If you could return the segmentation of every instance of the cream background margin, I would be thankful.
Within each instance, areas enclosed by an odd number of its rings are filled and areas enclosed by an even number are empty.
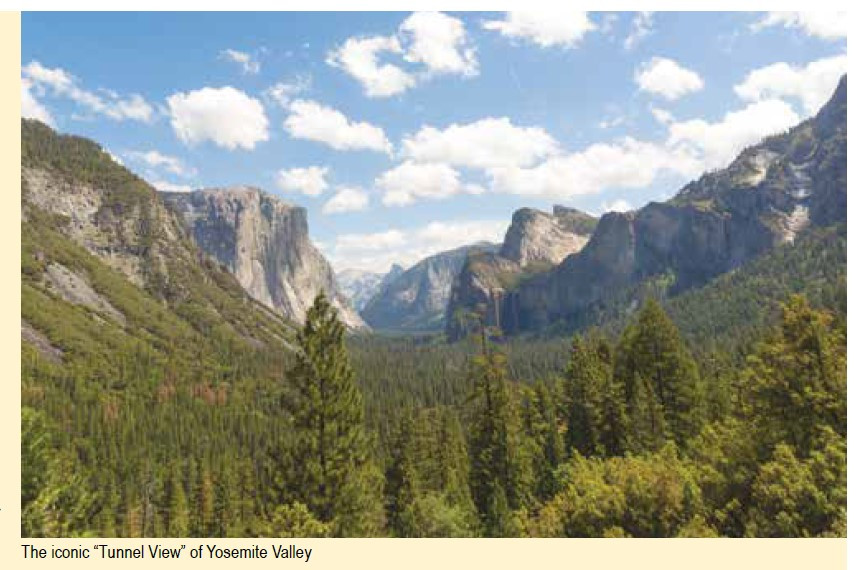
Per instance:
[[[549,566],[573,568],[691,570],[767,568],[835,570],[847,567],[847,539],[424,539],[259,539],[190,539],[152,540],[110,539],[111,546],[138,546],[142,544],[189,545],[185,552],[202,543],[215,543],[223,547],[279,544],[313,548],[310,563],[271,559],[252,561],[186,560],[174,561],[138,560],[123,562],[122,567],[221,568],[307,567],[312,568],[414,568],[418,570],[443,567],[508,568],[532,568]],[[104,541],[97,539],[45,539],[26,541],[20,539],[20,230],[20,14],[6,11],[0,14],[0,171],[3,203],[0,209],[0,259],[6,274],[0,281],[0,309],[2,316],[0,348],[9,376],[0,380],[3,392],[0,398],[0,446],[0,564],[4,568],[40,567],[87,568],[117,568],[109,560],[23,560],[24,541],[45,548],[52,546],[92,546]]]

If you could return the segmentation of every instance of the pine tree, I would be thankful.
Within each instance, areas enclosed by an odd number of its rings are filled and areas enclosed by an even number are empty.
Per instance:
[[[391,463],[386,472],[386,486],[385,495],[388,526],[395,536],[402,537],[419,537],[422,530],[418,528],[416,518],[417,478],[412,453],[414,441],[409,420],[405,415],[400,423],[399,429],[391,449]]]
[[[650,297],[635,321],[624,331],[617,353],[615,374],[624,384],[629,417],[633,425],[651,425],[649,441],[641,442],[647,449],[657,449],[656,445],[661,445],[662,438],[658,437],[660,425],[666,421],[668,435],[680,446],[698,432],[702,424],[703,400],[697,366],[684,344],[677,328],[655,300]],[[654,394],[657,404],[651,401],[643,402],[637,400],[645,395]],[[631,434],[633,438],[639,437],[637,430],[632,429]]]
[[[335,310],[320,292],[307,313],[304,327],[297,337],[299,352],[294,366],[286,378],[295,386],[289,401],[296,432],[295,456],[297,500],[308,506],[315,518],[326,524],[332,523],[335,535],[372,535],[380,531],[382,515],[382,500],[380,494],[380,472],[371,462],[369,440],[365,431],[363,405],[344,343],[345,330]]]
[[[554,391],[544,382],[539,382],[536,386],[536,413],[538,421],[536,425],[536,433],[541,451],[539,455],[541,462],[536,467],[536,497],[543,501],[550,499],[557,491],[557,481],[556,474],[557,468],[563,460],[563,442],[558,425],[556,399]]]
[[[615,377],[610,377],[603,402],[603,423],[600,438],[601,448],[607,456],[620,456],[630,449],[630,420],[626,410],[625,389],[624,383]]]
[[[513,403],[506,377],[505,357],[489,346],[488,331],[482,326],[480,331],[481,339],[481,355],[475,359],[473,373],[474,389],[471,396],[472,408],[469,441],[471,464],[470,478],[474,501],[487,536],[510,536],[515,534],[514,521],[514,511],[526,504],[529,474],[527,462],[522,452],[518,439],[520,429],[517,410]]]
[[[198,498],[198,528],[201,536],[213,536],[215,529],[215,487],[211,471],[209,465],[205,463],[199,472],[200,478],[197,490]]]
[[[604,450],[601,442],[605,421],[604,415],[605,409],[604,400],[607,396],[607,389],[610,373],[609,367],[601,357],[595,342],[591,342],[577,334],[572,343],[571,356],[564,375],[564,382],[566,413],[566,448],[570,450],[576,448],[582,455],[589,456],[602,454]]]
[[[632,384],[632,393],[629,417],[631,418],[628,427],[631,434],[629,451],[640,453],[659,449],[669,437],[668,428],[662,405],[659,401],[653,385],[636,372]]]
[[[168,483],[168,492],[167,503],[169,508],[168,515],[168,536],[175,537],[184,537],[189,536],[189,512],[187,498],[182,479],[181,473],[177,465],[172,465],[170,476]]]
[[[781,325],[768,341],[759,346],[757,353],[749,359],[749,366],[744,376],[749,385],[753,386],[753,401],[752,418],[763,427],[761,436],[767,444],[783,441],[795,446],[799,453],[806,454],[820,426],[826,426],[846,438],[847,391],[846,384],[846,340],[843,328],[834,326],[830,314],[812,309],[804,297],[794,295],[783,308]]]
[[[103,485],[103,503],[99,515],[99,526],[100,536],[107,537],[117,537],[117,524],[116,519],[119,508],[119,498],[113,479],[107,478]]]

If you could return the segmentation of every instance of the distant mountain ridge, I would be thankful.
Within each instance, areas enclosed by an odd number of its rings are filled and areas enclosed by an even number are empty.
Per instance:
[[[361,311],[376,293],[405,270],[398,264],[394,264],[388,273],[378,273],[356,269],[346,269],[336,272],[336,278],[340,290],[356,311]]]
[[[559,263],[525,276],[505,260],[476,257],[467,263],[457,281],[447,319],[447,334],[452,340],[464,335],[470,313],[477,313],[489,324],[501,327],[507,334],[543,330],[554,323],[579,321],[580,315],[603,302],[606,297],[649,279],[671,295],[701,286],[777,245],[793,241],[810,226],[825,226],[846,221],[846,75],[820,113],[783,134],[773,136],[743,151],[727,168],[706,174],[686,186],[669,202],[651,203],[637,211],[604,214],[584,248]]]
[[[433,255],[420,261],[408,269],[396,274],[391,273],[380,285],[379,290],[367,303],[361,312],[362,318],[374,329],[387,331],[416,332],[438,331],[443,329],[453,281],[460,270],[468,253],[472,251],[493,252],[498,250],[500,246],[486,242],[480,242]]]

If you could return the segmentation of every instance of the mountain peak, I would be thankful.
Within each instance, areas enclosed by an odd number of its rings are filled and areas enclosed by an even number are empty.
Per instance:
[[[301,208],[301,207],[279,196],[273,194],[255,186],[242,184],[222,187],[208,187],[192,191],[191,194],[197,194],[201,196],[210,196],[243,202],[247,202],[251,200],[265,201],[281,207],[296,208]]]
[[[224,188],[209,188],[187,193],[161,194],[163,201],[179,213],[191,235],[202,250],[230,269],[245,290],[258,301],[297,322],[301,322],[317,293],[322,290],[338,309],[345,324],[352,328],[361,328],[365,325],[338,292],[335,274],[324,257],[310,241],[305,208],[294,206],[253,186],[232,186]]]
[[[578,251],[584,246],[595,224],[594,218],[578,210],[555,205],[552,214],[533,208],[521,208],[514,212],[511,223],[506,233],[500,255],[523,266],[536,263],[544,263],[557,264],[569,255]]]
[[[782,244],[792,243],[809,228],[846,222],[846,76],[840,80],[832,97],[816,116],[742,151],[727,168],[705,174],[687,185],[669,202],[652,202],[636,211],[606,213],[599,221],[586,246],[553,267],[524,267],[524,259],[549,259],[555,253],[555,237],[563,230],[560,219],[580,217],[565,208],[554,208],[554,216],[527,209],[517,210],[502,251],[511,265],[486,263],[488,277],[466,266],[454,294],[447,331],[452,339],[464,334],[455,316],[484,305],[486,322],[502,328],[507,333],[539,329],[553,322],[575,323],[590,319],[591,310],[604,312],[614,303],[622,307],[633,300],[637,289],[646,285],[663,287],[662,294],[673,295],[705,285],[709,281],[740,266]],[[514,278],[513,262],[521,263],[521,273]]]

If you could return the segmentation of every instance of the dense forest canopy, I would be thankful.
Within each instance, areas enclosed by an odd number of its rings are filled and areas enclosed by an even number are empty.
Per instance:
[[[812,308],[803,296],[792,296],[781,308],[781,320],[763,334],[741,364],[728,356],[726,367],[697,361],[670,319],[656,301],[648,301],[616,340],[597,330],[572,338],[565,366],[524,381],[513,375],[512,356],[518,354],[490,331],[478,326],[472,354],[438,362],[430,352],[426,377],[402,366],[404,345],[365,339],[362,358],[382,381],[372,390],[366,369],[361,392],[340,324],[321,296],[299,336],[301,355],[284,365],[255,363],[242,372],[234,367],[217,386],[194,366],[184,379],[181,366],[169,383],[156,359],[132,351],[116,359],[116,376],[78,366],[70,374],[31,351],[26,352],[22,444],[22,531],[25,535],[176,536],[844,536],[846,524],[846,326],[833,312]],[[225,365],[236,357],[227,350],[212,357]],[[392,382],[402,369],[409,385]]]

